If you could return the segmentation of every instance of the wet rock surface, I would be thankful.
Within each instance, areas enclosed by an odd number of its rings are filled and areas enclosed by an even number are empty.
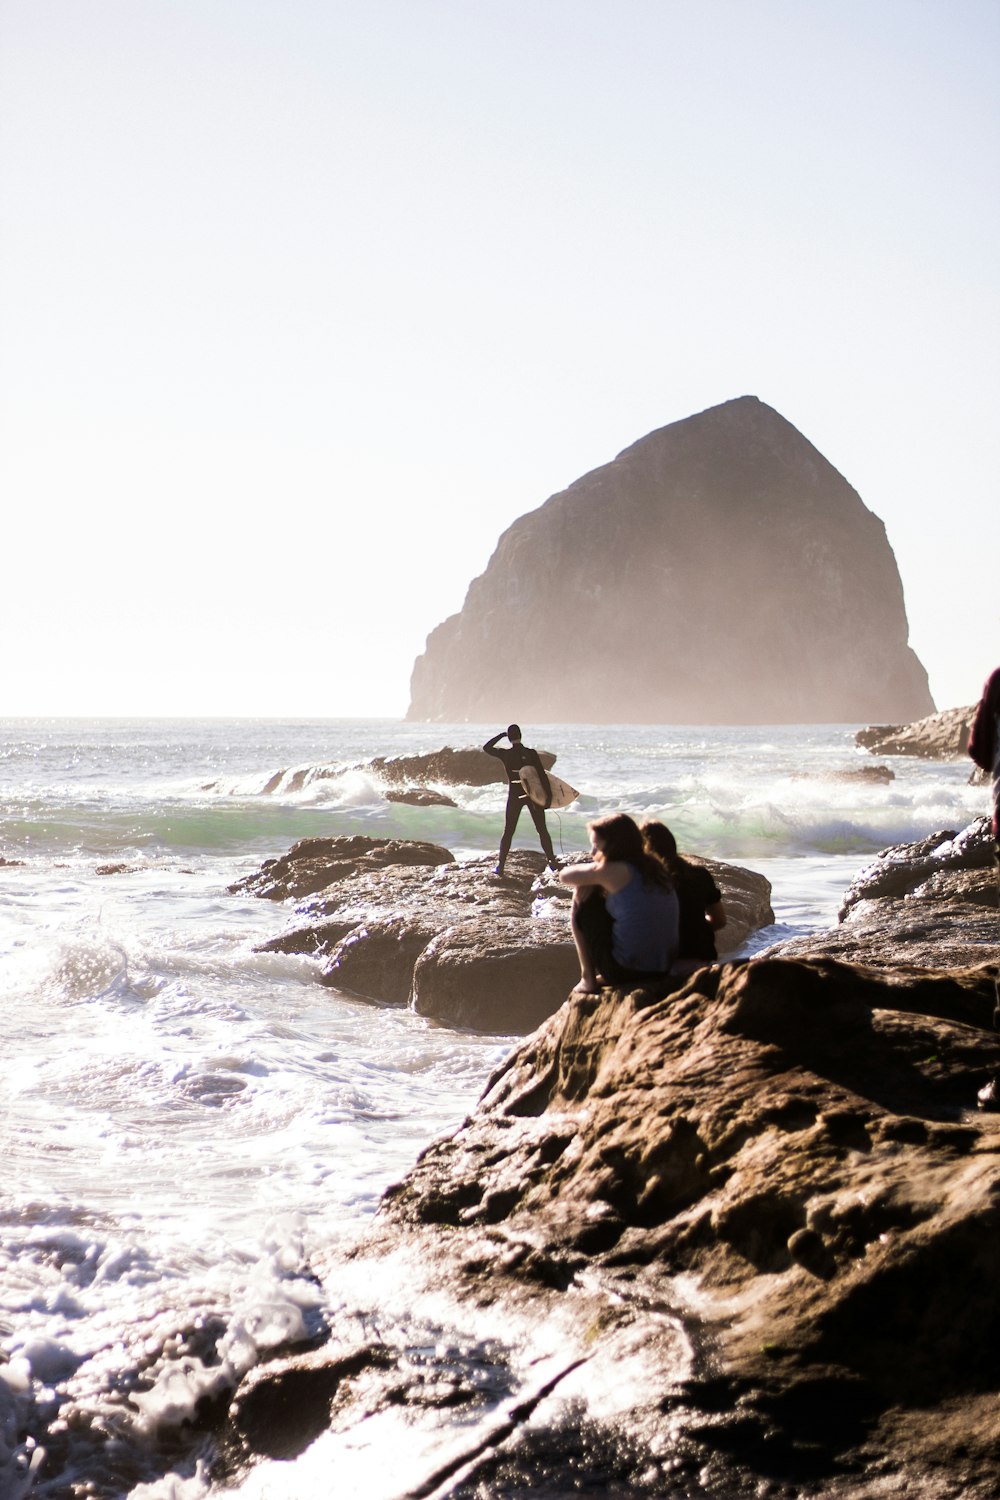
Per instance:
[[[886,725],[870,725],[858,731],[855,736],[855,743],[874,754],[882,755],[895,754],[938,760],[963,759],[967,754],[970,728],[975,711],[975,705],[946,710],[920,719],[908,724]]]
[[[767,951],[768,956],[827,956],[882,967],[914,966],[947,969],[996,961],[1000,953],[1000,916],[998,912],[998,878],[988,820],[982,817],[962,831],[940,830],[919,841],[887,848],[857,874],[845,894],[836,928],[775,945]]]
[[[315,1260],[336,1311],[326,1347],[255,1371],[238,1391],[230,1413],[228,1466],[299,1453],[323,1475],[349,1468],[372,1496],[630,1496],[856,1500],[893,1496],[986,1500],[1000,1492],[997,1432],[1000,1313],[995,1293],[1000,1204],[1000,1119],[969,1112],[978,1086],[1000,1063],[1000,1040],[987,1029],[994,989],[987,967],[909,976],[822,959],[762,959],[704,969],[670,997],[614,990],[570,1000],[496,1070],[473,1117],[424,1152],[411,1173],[387,1194],[367,1236],[353,1248]]]
[[[258,870],[229,887],[231,893],[244,891],[272,900],[298,899],[357,875],[399,865],[432,866],[451,862],[454,856],[442,846],[418,841],[380,839],[361,835],[303,839],[297,842],[284,855],[264,862]]]
[[[503,877],[495,876],[493,856],[456,861],[449,851],[435,845],[357,838],[301,841],[279,860],[270,861],[231,888],[276,900],[297,900],[295,924],[261,946],[261,951],[309,954],[321,960],[321,982],[379,1003],[410,1005],[421,1014],[459,1026],[507,1035],[527,1033],[558,1009],[580,973],[569,929],[570,891],[547,874],[541,852],[515,849],[508,858]],[[769,881],[752,870],[700,859],[711,871],[724,897],[729,921],[717,935],[721,953],[735,952],[753,931],[773,922]]]

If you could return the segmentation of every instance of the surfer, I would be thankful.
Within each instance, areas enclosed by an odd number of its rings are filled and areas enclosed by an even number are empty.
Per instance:
[[[999,882],[1000,878],[1000,667],[991,673],[985,684],[973,718],[968,745],[968,753],[978,767],[990,775],[993,807],[991,828]],[[980,1090],[977,1097],[980,1110],[1000,1111],[1000,1075],[996,1075]],[[996,981],[994,1027],[1000,1030],[1000,975]]]
[[[689,974],[706,965],[718,962],[714,932],[726,926],[727,918],[721,893],[708,869],[692,863],[678,854],[675,836],[666,825],[657,821],[647,821],[640,826],[647,850],[663,861],[671,875],[679,904],[678,954],[671,970],[675,974]]]
[[[562,869],[558,880],[574,888],[571,923],[582,975],[573,993],[596,993],[600,979],[609,983],[662,979],[669,971],[678,946],[679,903],[669,872],[661,860],[646,849],[639,827],[627,814],[618,813],[589,824],[593,861]]]
[[[502,876],[521,810],[527,805],[549,867],[554,871],[559,868],[545,818],[545,811],[552,803],[552,790],[544,767],[536,750],[523,744],[521,726],[513,723],[484,743],[482,750],[503,763],[508,778],[508,793],[505,822],[495,874]],[[521,767],[528,765],[534,767],[540,776],[546,799],[542,807],[529,798],[520,778]],[[506,736],[510,742],[510,749],[499,748],[498,741]]]

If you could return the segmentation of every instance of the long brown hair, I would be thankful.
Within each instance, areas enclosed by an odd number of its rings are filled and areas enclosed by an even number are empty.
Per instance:
[[[606,860],[625,862],[634,867],[646,883],[672,888],[672,881],[665,863],[647,848],[639,828],[632,818],[623,813],[617,813],[595,821],[588,825],[590,832],[599,837]]]
[[[653,820],[642,823],[640,831],[647,850],[662,861],[675,879],[682,878],[685,872],[694,867],[679,854],[675,837],[669,827],[658,821]]]

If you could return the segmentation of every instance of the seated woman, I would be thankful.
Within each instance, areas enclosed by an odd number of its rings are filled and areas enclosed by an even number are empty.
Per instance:
[[[678,903],[666,865],[646,850],[638,825],[626,814],[616,814],[589,824],[593,861],[561,869],[557,879],[574,888],[571,923],[582,974],[574,993],[596,993],[599,975],[606,983],[637,982],[663,977],[669,970],[678,942]]]
[[[714,932],[726,926],[727,918],[721,894],[710,872],[702,866],[693,864],[679,855],[674,835],[666,825],[656,821],[648,821],[640,828],[647,849],[663,861],[671,875],[679,902],[679,934],[677,955],[671,970],[676,976],[689,974],[706,965],[718,962]]]

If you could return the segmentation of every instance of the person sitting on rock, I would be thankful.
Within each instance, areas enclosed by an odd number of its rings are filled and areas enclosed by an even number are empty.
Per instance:
[[[593,860],[561,869],[558,879],[574,889],[571,926],[582,973],[573,993],[596,993],[600,983],[637,983],[662,979],[669,972],[678,945],[678,899],[665,864],[646,849],[639,827],[627,814],[618,813],[589,824]]]
[[[676,975],[687,975],[706,965],[717,962],[717,951],[714,933],[726,925],[727,918],[721,893],[708,869],[696,865],[679,855],[675,837],[670,829],[661,822],[652,820],[641,824],[641,831],[647,849],[665,864],[671,876],[679,904],[678,952],[671,971]]]
[[[996,668],[987,679],[973,718],[968,745],[968,752],[975,764],[990,775],[992,786],[992,832],[998,872],[998,889],[1000,889],[1000,668]],[[992,1079],[979,1091],[978,1102],[981,1109],[1000,1112],[1000,1075]],[[1000,976],[996,982],[996,1004],[994,1012],[994,1027],[1000,1030]]]
[[[523,744],[521,726],[513,723],[484,743],[482,748],[484,752],[499,759],[503,763],[508,781],[508,793],[505,822],[495,874],[501,877],[522,809],[527,805],[549,867],[554,871],[559,867],[545,820],[545,809],[551,805],[552,795],[546,771],[536,750]],[[539,773],[546,798],[544,809],[529,798],[520,778],[521,767],[526,765],[533,766]],[[500,748],[497,742],[506,735],[511,744],[509,749]]]

